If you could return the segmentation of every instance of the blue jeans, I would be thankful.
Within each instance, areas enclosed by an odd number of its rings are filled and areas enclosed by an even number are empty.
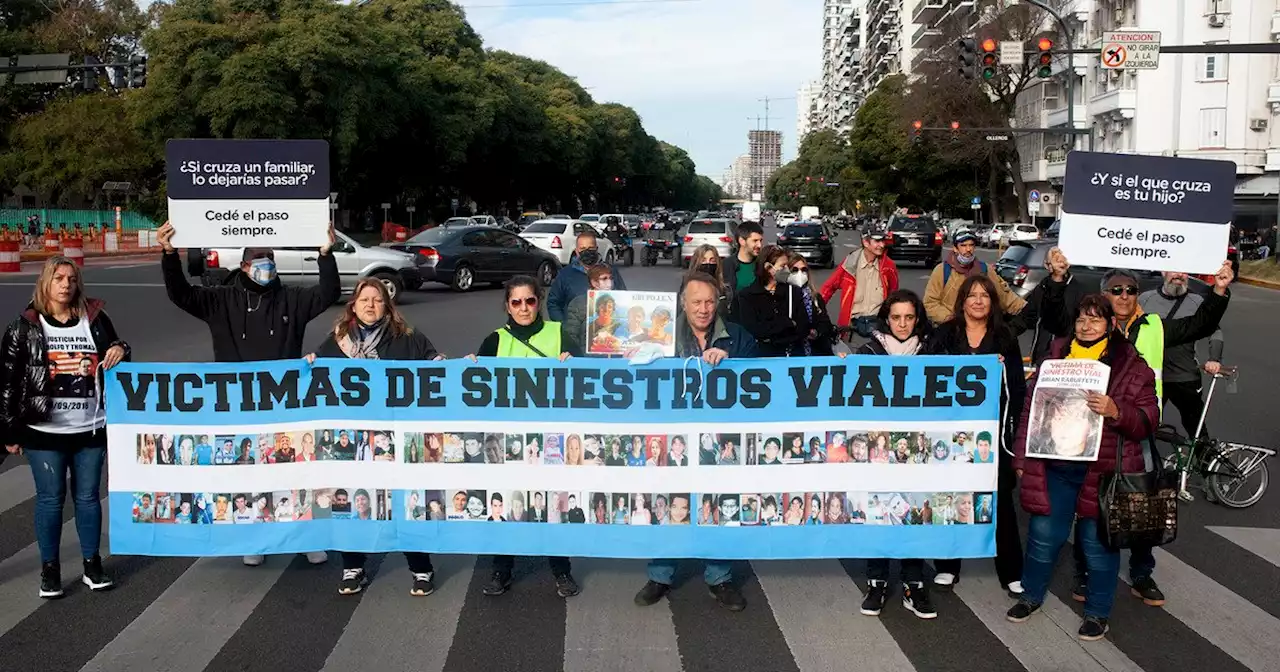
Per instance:
[[[655,559],[648,563],[647,574],[650,581],[668,586],[672,584],[675,572],[679,561],[675,559]],[[728,581],[732,578],[731,564],[726,561],[713,561],[709,560],[705,562],[704,579],[708,586],[715,586]]]
[[[106,448],[98,447],[67,451],[25,448],[36,486],[35,529],[42,562],[58,561],[61,538],[63,502],[66,496],[68,472],[71,480],[76,527],[83,558],[88,559],[99,553],[101,533],[100,481]]]
[[[1027,550],[1022,580],[1024,591],[1023,599],[1034,604],[1040,604],[1044,601],[1059,553],[1071,532],[1076,508],[1076,501],[1088,470],[1088,465],[1047,463],[1046,468],[1046,483],[1050,507],[1050,515],[1031,515],[1029,524]],[[1120,564],[1120,554],[1107,549],[1099,539],[1096,519],[1082,518],[1075,521],[1078,533],[1077,539],[1086,560],[1088,577],[1084,615],[1107,618],[1112,608]]]

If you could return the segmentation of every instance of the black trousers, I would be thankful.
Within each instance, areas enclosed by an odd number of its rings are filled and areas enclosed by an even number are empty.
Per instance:
[[[901,559],[900,564],[900,579],[905,583],[923,582],[924,559]],[[886,558],[867,559],[867,581],[889,581],[890,573],[890,559]]]
[[[1202,385],[1200,381],[1184,381],[1182,382],[1165,382],[1163,388],[1165,401],[1172,404],[1178,411],[1187,437],[1195,436],[1196,427],[1205,408],[1204,401],[1202,397]],[[1207,421],[1200,436],[1208,435]]]
[[[514,568],[515,556],[504,555],[500,555],[493,558],[492,568],[494,573],[506,576],[510,576]],[[553,556],[548,558],[551,570],[554,576],[568,575],[571,571],[571,563],[568,557],[563,557]]]
[[[1001,455],[998,469],[998,491],[996,495],[996,553],[995,563],[998,579],[1003,586],[1022,579],[1024,556],[1017,516],[1017,511],[1013,497],[1017,479],[1012,467],[1011,458]],[[962,564],[961,559],[940,559],[933,562],[938,573],[949,573],[959,577]]]
[[[404,552],[411,573],[433,573],[433,567],[429,553],[417,552]],[[342,551],[343,569],[362,569],[366,563],[367,557],[365,553]]]

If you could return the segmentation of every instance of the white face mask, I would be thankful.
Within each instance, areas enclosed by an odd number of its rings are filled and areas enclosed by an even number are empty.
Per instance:
[[[791,273],[788,277],[788,281],[793,285],[800,288],[807,286],[808,282],[808,276],[807,271],[802,270]]]
[[[598,285],[597,289],[602,290],[613,290],[613,284],[611,279],[606,280],[602,279],[603,280],[598,281]]]

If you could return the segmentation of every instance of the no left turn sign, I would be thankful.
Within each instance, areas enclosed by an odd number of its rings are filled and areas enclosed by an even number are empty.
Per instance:
[[[1123,66],[1127,59],[1127,49],[1124,45],[1112,43],[1105,46],[1102,53],[1102,59],[1104,67],[1113,68],[1118,68]]]

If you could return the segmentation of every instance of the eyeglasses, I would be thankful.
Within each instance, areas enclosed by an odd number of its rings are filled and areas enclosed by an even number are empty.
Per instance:
[[[1130,285],[1123,286],[1108,287],[1107,292],[1114,296],[1119,296],[1123,295],[1134,296],[1138,295],[1139,291],[1137,287]]]
[[[538,297],[530,297],[509,299],[510,308],[518,308],[522,305],[529,307],[536,307],[538,304]]]

